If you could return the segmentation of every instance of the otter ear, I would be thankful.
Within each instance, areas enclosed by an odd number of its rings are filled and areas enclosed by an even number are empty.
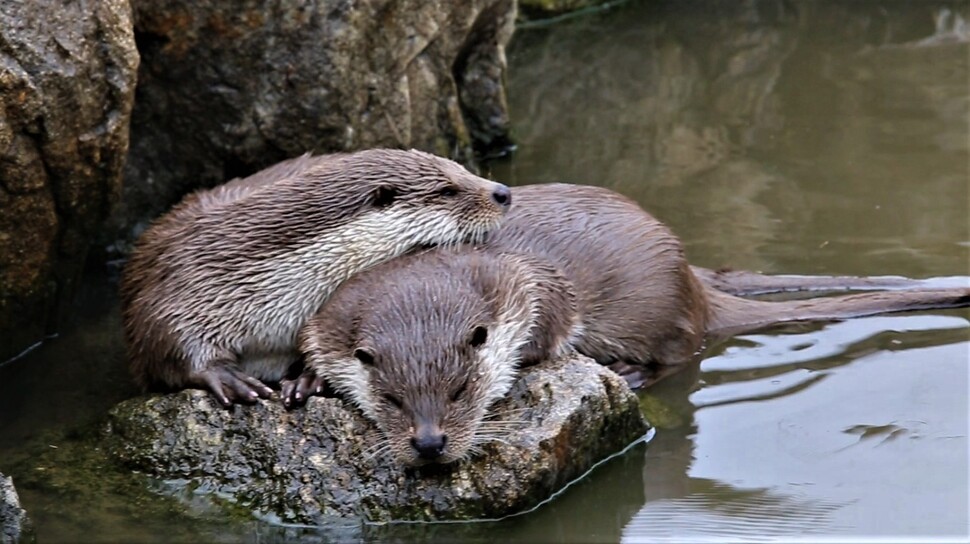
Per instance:
[[[474,328],[472,332],[470,337],[469,344],[473,347],[478,347],[484,344],[487,339],[488,331],[486,327],[479,325]]]
[[[355,358],[359,360],[362,364],[370,366],[374,365],[375,361],[374,356],[371,350],[367,348],[359,347],[354,350],[353,354]]]
[[[394,187],[387,185],[379,185],[374,190],[372,194],[372,202],[375,207],[380,208],[384,208],[390,206],[394,202],[397,197],[397,191]]]

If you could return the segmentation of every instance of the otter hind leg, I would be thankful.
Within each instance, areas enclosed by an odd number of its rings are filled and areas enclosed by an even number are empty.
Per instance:
[[[637,362],[621,361],[616,361],[605,366],[624,379],[629,387],[634,390],[642,389],[653,385],[665,378],[680,372],[685,369],[685,365],[669,365],[654,363],[649,363],[645,364]]]

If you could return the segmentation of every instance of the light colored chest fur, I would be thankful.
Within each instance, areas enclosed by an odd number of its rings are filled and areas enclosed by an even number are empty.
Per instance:
[[[294,250],[268,258],[251,258],[225,271],[220,288],[226,291],[189,310],[199,318],[190,321],[203,326],[182,330],[183,341],[203,351],[209,346],[226,349],[242,357],[244,366],[276,363],[259,363],[264,359],[272,359],[295,354],[296,335],[299,329],[341,283],[356,273],[402,253],[418,244],[446,242],[460,238],[458,221],[445,211],[409,208],[401,208],[365,214],[346,224],[326,232]]]
[[[485,392],[482,408],[487,409],[508,391],[516,377],[522,348],[529,342],[539,309],[536,285],[531,280],[508,286],[516,291],[499,311],[494,326],[477,354],[479,361],[476,367],[483,370],[481,377]]]

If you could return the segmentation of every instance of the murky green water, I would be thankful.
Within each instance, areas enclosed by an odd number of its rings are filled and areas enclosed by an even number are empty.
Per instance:
[[[636,198],[683,238],[693,263],[786,273],[898,274],[916,277],[970,275],[970,40],[968,4],[952,2],[631,2],[606,12],[518,33],[510,50],[510,98],[519,150],[510,161],[490,165],[494,179],[520,184],[555,180],[605,185]],[[342,527],[313,531],[271,528],[256,522],[230,526],[209,515],[198,521],[180,515],[184,509],[110,481],[101,485],[117,492],[94,500],[70,488],[38,483],[37,471],[53,469],[32,445],[50,429],[80,428],[132,393],[124,365],[114,286],[100,266],[79,302],[77,324],[23,359],[0,367],[0,470],[14,476],[42,541],[276,541],[298,536],[309,541],[335,539],[587,541],[778,537],[786,540],[838,536],[968,536],[968,379],[970,364],[970,312],[950,311],[875,318],[747,336],[717,348],[697,367],[645,391],[643,403],[665,407],[655,440],[602,468],[539,511],[500,523],[376,528]],[[70,437],[43,446],[69,450]]]

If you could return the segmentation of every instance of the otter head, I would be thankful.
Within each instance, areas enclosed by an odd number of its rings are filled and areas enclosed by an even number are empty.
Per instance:
[[[497,227],[511,205],[511,192],[507,186],[476,176],[454,161],[416,150],[373,149],[339,156],[306,173],[318,185],[328,189],[320,192],[319,202],[313,202],[313,196],[306,205],[318,208],[311,213],[330,218],[343,217],[347,224],[346,237],[351,238],[367,237],[368,247],[396,254],[415,246],[448,245],[481,241],[488,232]]]
[[[441,250],[406,256],[371,270],[341,287],[302,333],[301,344],[310,367],[379,426],[385,441],[380,449],[389,451],[400,463],[410,466],[458,461],[479,451],[482,443],[501,438],[501,428],[486,421],[490,406],[507,392],[515,376],[519,350],[529,337],[529,311],[511,312],[482,291],[482,277],[500,281],[495,262],[480,259],[476,252],[456,252]]]

